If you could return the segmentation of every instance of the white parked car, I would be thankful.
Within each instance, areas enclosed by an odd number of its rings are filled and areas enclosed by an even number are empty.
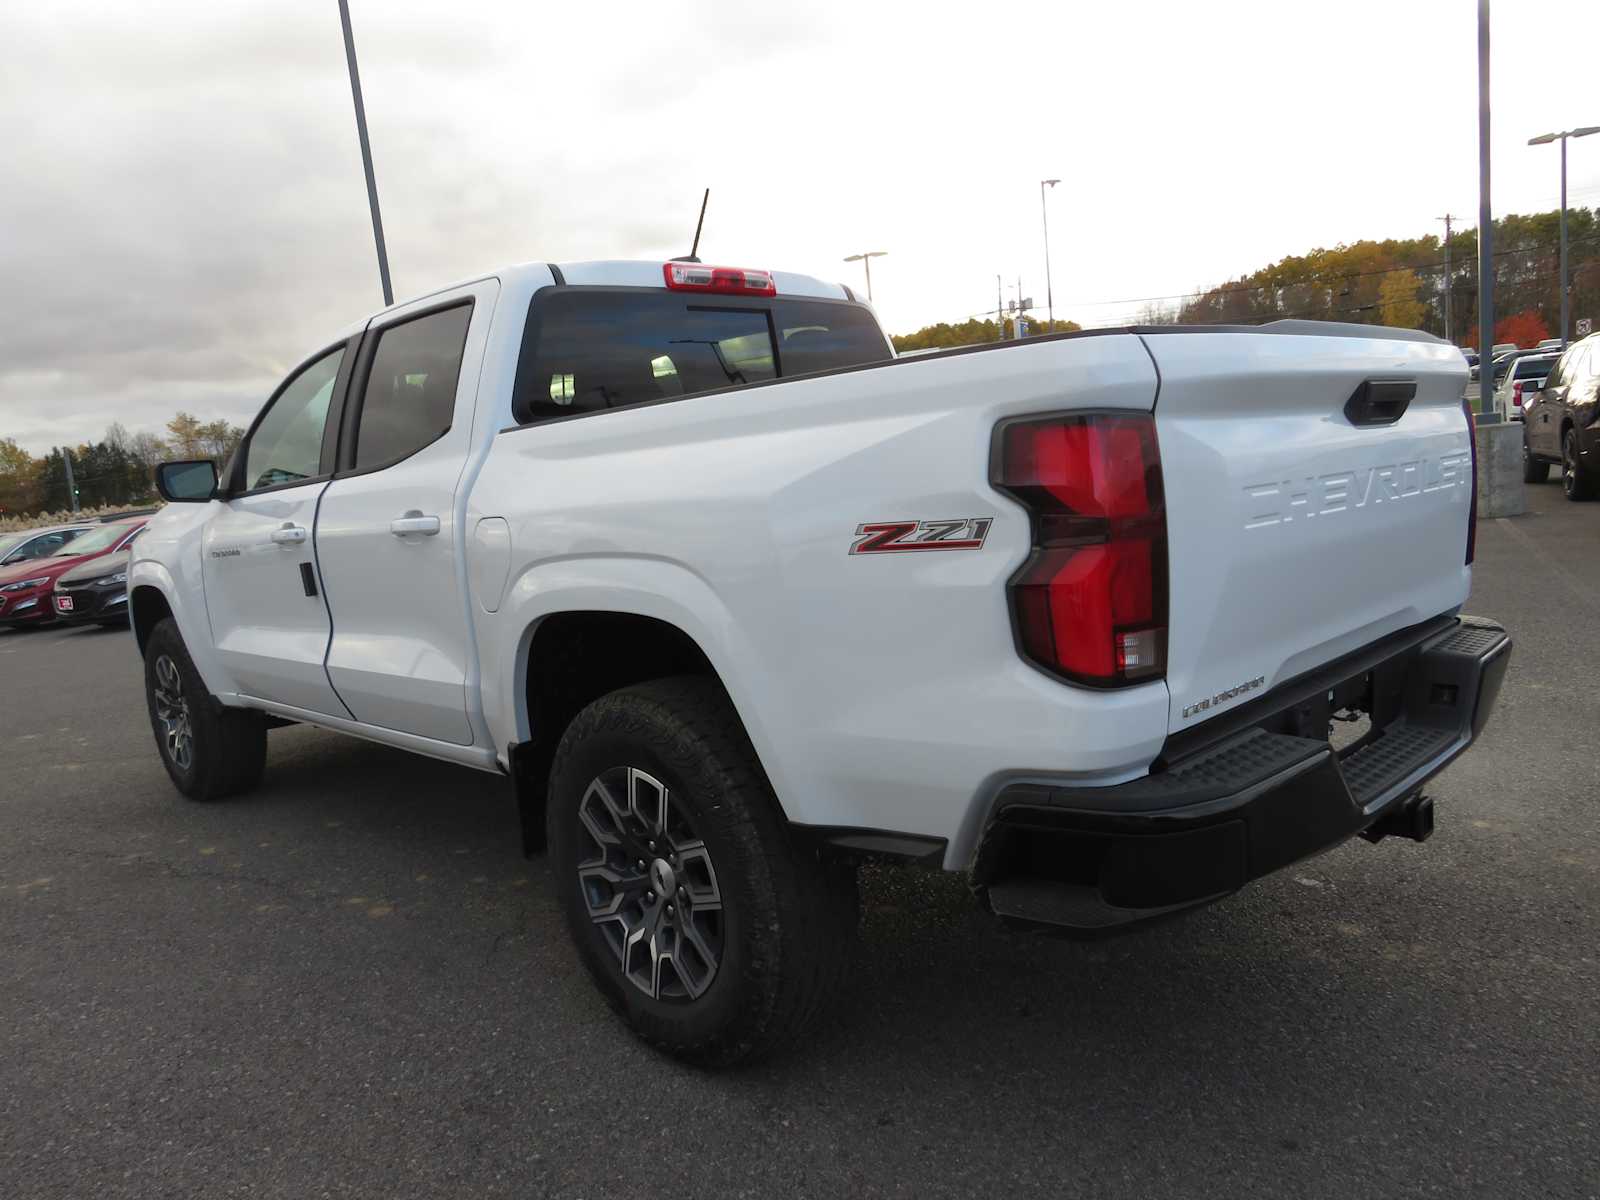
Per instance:
[[[1526,408],[1535,402],[1545,386],[1546,380],[1560,358],[1560,352],[1546,353],[1527,352],[1517,356],[1501,378],[1495,393],[1495,405],[1504,420],[1521,421]]]
[[[169,502],[134,548],[129,597],[159,754],[180,792],[207,801],[256,784],[272,724],[301,721],[516,779],[527,849],[545,848],[580,957],[609,1002],[649,1042],[697,1062],[728,1063],[790,1043],[810,1027],[845,970],[857,915],[854,864],[874,858],[967,873],[984,905],[1006,920],[1088,934],[1131,927],[1209,902],[1353,835],[1427,837],[1434,812],[1421,787],[1469,744],[1489,714],[1511,645],[1500,627],[1460,615],[1471,581],[1475,468],[1460,353],[1425,333],[1309,323],[1057,335],[896,359],[874,317],[846,288],[799,275],[674,262],[519,265],[385,310],[328,339],[274,393],[220,479],[210,463],[167,464],[160,480]],[[1370,718],[1370,733],[1336,752],[1328,739],[1333,715]]]

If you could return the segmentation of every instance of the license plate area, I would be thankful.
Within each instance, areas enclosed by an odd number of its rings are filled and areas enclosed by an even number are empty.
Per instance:
[[[55,606],[58,612],[68,612],[72,611],[74,606],[72,597],[64,595],[55,597]]]

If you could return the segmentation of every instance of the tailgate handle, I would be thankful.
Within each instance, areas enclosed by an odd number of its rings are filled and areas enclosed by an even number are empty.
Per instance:
[[[1402,417],[1416,393],[1416,382],[1411,380],[1366,380],[1359,385],[1344,407],[1345,416],[1354,426],[1384,426],[1394,424]]]

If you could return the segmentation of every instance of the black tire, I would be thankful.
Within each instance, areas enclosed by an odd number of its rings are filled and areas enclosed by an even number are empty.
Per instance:
[[[1535,457],[1529,446],[1525,429],[1524,434],[1522,453],[1523,465],[1523,476],[1525,484],[1539,484],[1547,481],[1551,465],[1546,461]]]
[[[144,653],[147,705],[161,760],[177,789],[192,800],[209,801],[251,790],[259,783],[264,771],[267,727],[262,713],[222,707],[206,690],[172,618],[159,622],[148,637]],[[187,733],[187,740],[175,734],[174,721]]]
[[[1562,484],[1567,499],[1571,501],[1585,501],[1593,499],[1597,490],[1597,481],[1593,470],[1585,466],[1578,452],[1578,442],[1576,430],[1569,427],[1563,436]]]
[[[854,868],[825,859],[792,839],[775,796],[733,706],[715,680],[681,676],[611,692],[584,709],[565,731],[553,760],[547,817],[552,873],[581,960],[609,1004],[649,1045],[700,1066],[724,1066],[768,1056],[811,1030],[843,982],[855,937],[859,907]],[[594,835],[598,827],[618,840],[608,845]],[[617,910],[596,918],[590,906]],[[667,895],[677,897],[676,913],[666,905]],[[657,941],[671,949],[656,957]],[[638,930],[656,929],[646,942]]]

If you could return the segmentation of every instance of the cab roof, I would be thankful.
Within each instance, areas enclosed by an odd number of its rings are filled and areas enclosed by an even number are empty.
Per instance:
[[[370,321],[393,309],[400,308],[488,279],[497,279],[509,287],[520,284],[530,291],[552,284],[582,286],[639,287],[667,290],[663,270],[668,260],[620,260],[612,259],[560,263],[530,262],[514,264],[468,277],[397,301],[392,305],[372,313],[339,334],[341,339],[360,333]],[[793,272],[771,271],[779,296],[840,299],[864,303],[863,299],[844,285]],[[747,266],[707,261],[708,266]]]

